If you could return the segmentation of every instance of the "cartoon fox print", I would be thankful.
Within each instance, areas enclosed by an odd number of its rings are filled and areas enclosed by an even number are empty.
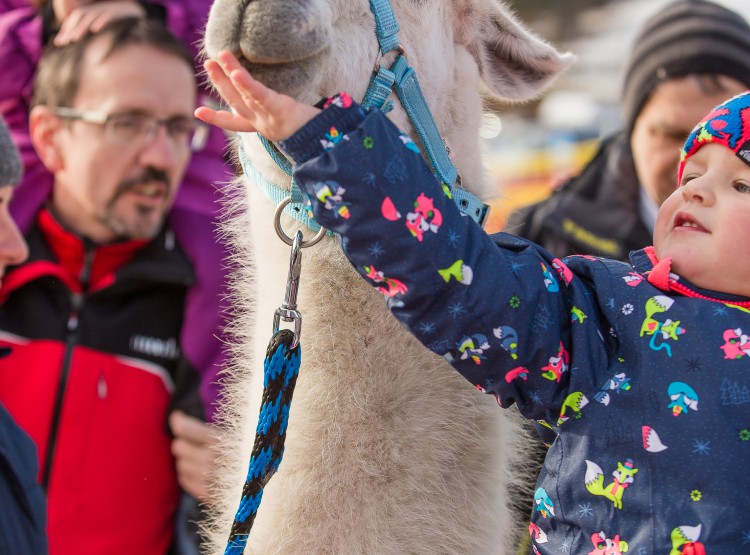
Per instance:
[[[564,347],[561,341],[558,350],[557,356],[550,357],[547,366],[542,367],[542,376],[549,380],[555,381],[559,383],[564,373],[568,371],[568,369],[570,358],[568,351]]]
[[[653,351],[666,350],[667,356],[672,357],[672,351],[671,346],[666,342],[669,340],[677,341],[679,335],[685,334],[685,329],[680,326],[680,320],[674,321],[668,318],[663,322],[656,320],[654,316],[657,314],[666,312],[671,308],[675,300],[663,295],[658,295],[651,298],[646,302],[645,309],[646,316],[642,323],[640,331],[640,337],[646,335],[652,337],[648,345]]]
[[[434,207],[434,202],[432,198],[426,197],[422,192],[414,203],[414,211],[407,214],[406,219],[406,227],[419,242],[423,242],[424,232],[430,232],[437,233],[442,223],[443,218],[441,212]]]
[[[737,360],[750,355],[750,339],[748,335],[743,333],[742,328],[737,328],[735,329],[728,329],[724,331],[723,336],[724,343],[721,347],[725,355],[724,359],[732,359]]]
[[[631,485],[634,481],[634,476],[638,471],[631,459],[627,459],[625,463],[618,462],[616,470],[612,472],[614,480],[605,487],[604,484],[604,476],[601,467],[592,461],[585,460],[587,466],[584,479],[586,488],[591,494],[602,496],[612,501],[615,508],[622,509],[622,497],[625,489]]]
[[[588,399],[582,392],[578,391],[570,394],[566,397],[562,405],[560,414],[557,423],[558,427],[559,426],[568,421],[572,417],[576,419],[580,418],[582,416],[581,409],[589,403]]]
[[[324,204],[325,208],[332,211],[336,216],[345,219],[349,219],[350,215],[349,210],[349,205],[342,199],[346,189],[333,181],[327,181],[314,184],[315,193],[317,198]]]
[[[461,354],[460,359],[463,360],[469,359],[473,360],[475,364],[481,364],[481,362],[484,358],[483,353],[490,348],[490,346],[486,336],[478,333],[470,336],[464,336],[457,344],[457,348]]]
[[[672,547],[669,555],[706,555],[706,549],[704,544],[699,541],[703,525],[699,524],[695,526],[682,525],[673,529],[670,536]]]
[[[377,270],[373,265],[368,266],[364,266],[366,277],[373,281],[373,283],[382,284],[377,289],[386,297],[388,306],[399,306],[404,303],[398,298],[407,293],[408,289],[406,285],[399,280],[385,276],[382,271]]]
[[[621,555],[629,550],[627,542],[620,540],[619,534],[611,539],[606,536],[603,531],[591,535],[591,540],[595,548],[587,554],[590,555]]]

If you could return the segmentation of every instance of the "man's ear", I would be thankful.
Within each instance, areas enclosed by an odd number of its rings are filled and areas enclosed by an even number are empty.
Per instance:
[[[32,108],[29,118],[29,125],[31,141],[38,155],[49,172],[53,173],[64,167],[63,158],[59,150],[57,134],[62,128],[64,124],[62,119],[55,114],[49,107],[39,105]]]

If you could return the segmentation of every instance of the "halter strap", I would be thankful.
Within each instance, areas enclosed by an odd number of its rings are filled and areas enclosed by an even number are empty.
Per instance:
[[[394,90],[417,133],[427,159],[435,174],[447,188],[459,210],[483,226],[489,213],[489,206],[472,193],[460,187],[461,181],[457,170],[451,161],[446,147],[419,85],[416,73],[408,64],[398,40],[399,27],[389,0],[370,0],[370,7],[375,19],[375,30],[380,50],[379,58],[394,50],[399,52],[390,69],[378,64],[361,104],[365,109],[376,108],[387,113],[392,107],[392,102],[385,102]],[[252,177],[274,204],[278,205],[282,199],[289,197],[290,192],[263,178],[253,166],[244,150],[240,147],[239,156],[245,174]],[[291,202],[284,210],[288,214],[314,230],[318,230],[320,226],[308,215],[300,188],[292,178],[291,189]],[[280,152],[276,146],[260,135],[261,142],[272,159],[291,177],[292,165]]]
[[[376,27],[376,34],[380,48],[381,53],[385,54],[399,47],[398,38],[399,26],[389,0],[370,0],[370,9],[374,16]]]

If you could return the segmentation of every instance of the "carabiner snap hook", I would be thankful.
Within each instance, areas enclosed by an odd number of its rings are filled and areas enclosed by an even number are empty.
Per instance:
[[[291,197],[287,197],[280,202],[276,209],[274,216],[274,228],[281,240],[292,247],[289,272],[284,303],[275,311],[274,320],[274,334],[279,330],[280,321],[294,322],[294,338],[290,350],[296,348],[299,343],[301,335],[301,315],[297,308],[297,295],[301,270],[301,249],[315,245],[325,237],[326,233],[325,228],[321,227],[312,239],[304,241],[301,230],[297,230],[292,240],[281,228],[281,215],[284,209],[291,201]]]
[[[280,307],[275,311],[273,325],[273,329],[274,333],[278,332],[281,320],[288,322],[294,322],[294,338],[290,350],[296,348],[300,341],[301,333],[301,323],[302,317],[300,313],[297,309],[297,296],[301,271],[301,263],[302,233],[299,229],[292,240],[292,249],[290,259],[290,264],[284,301]]]

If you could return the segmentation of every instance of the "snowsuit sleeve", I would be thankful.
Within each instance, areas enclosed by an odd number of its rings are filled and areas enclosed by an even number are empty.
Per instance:
[[[298,162],[293,176],[310,199],[312,211],[318,223],[339,235],[343,250],[357,271],[383,294],[395,317],[428,348],[445,358],[477,388],[494,395],[504,408],[515,402],[525,416],[557,423],[570,392],[591,389],[593,368],[604,367],[610,350],[593,289],[585,276],[575,276],[564,263],[530,242],[503,233],[491,238],[473,220],[462,215],[427,166],[415,145],[377,110],[365,112],[345,97],[338,97],[320,115],[280,146]],[[574,378],[569,370],[576,365]]]

